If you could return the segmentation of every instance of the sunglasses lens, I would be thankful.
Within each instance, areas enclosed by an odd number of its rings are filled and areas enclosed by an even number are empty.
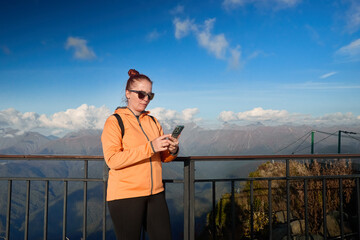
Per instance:
[[[150,93],[148,94],[149,100],[152,100],[154,97],[154,93]]]
[[[155,94],[153,93],[147,93],[144,91],[128,90],[131,92],[137,93],[139,99],[144,99],[146,95],[147,97],[148,95],[148,99],[151,100],[153,99]]]
[[[141,91],[140,91],[138,92],[137,92],[139,100],[140,99],[144,99],[146,95],[146,93]]]

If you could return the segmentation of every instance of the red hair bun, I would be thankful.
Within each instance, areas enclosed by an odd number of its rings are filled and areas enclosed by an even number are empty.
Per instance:
[[[128,71],[128,75],[131,77],[138,75],[139,75],[139,72],[134,69],[131,69]]]

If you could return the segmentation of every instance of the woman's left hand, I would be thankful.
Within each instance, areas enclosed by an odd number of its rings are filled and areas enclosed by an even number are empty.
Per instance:
[[[176,154],[178,150],[178,146],[179,144],[178,139],[175,138],[170,136],[169,138],[170,142],[169,147],[168,145],[168,149],[172,154]]]

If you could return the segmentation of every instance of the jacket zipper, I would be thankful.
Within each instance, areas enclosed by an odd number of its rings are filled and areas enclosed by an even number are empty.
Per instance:
[[[150,158],[150,163],[151,179],[151,188],[150,195],[154,194],[153,193],[153,177],[152,164],[152,160],[150,156],[149,160]],[[140,122],[140,116],[138,117],[130,110],[132,109],[129,109],[134,115],[136,118],[142,131],[144,134],[147,140],[150,141],[143,128]]]

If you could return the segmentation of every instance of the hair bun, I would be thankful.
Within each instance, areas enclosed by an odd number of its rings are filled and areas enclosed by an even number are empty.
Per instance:
[[[139,75],[139,72],[134,69],[131,69],[128,71],[128,75],[131,77],[138,75]]]

